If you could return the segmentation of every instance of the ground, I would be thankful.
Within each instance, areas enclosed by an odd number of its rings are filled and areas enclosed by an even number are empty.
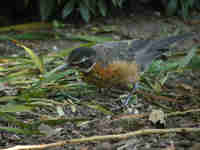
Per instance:
[[[55,86],[56,88],[44,94],[50,105],[44,106],[41,96],[41,103],[29,112],[23,112],[17,113],[17,119],[24,123],[34,122],[35,127],[31,126],[34,129],[45,134],[41,135],[35,133],[27,134],[20,134],[4,131],[0,131],[0,147],[5,148],[17,145],[26,145],[52,143],[64,140],[90,137],[93,136],[98,136],[122,134],[144,129],[164,129],[187,128],[194,128],[198,129],[200,126],[200,119],[199,115],[200,103],[199,99],[200,87],[199,77],[200,75],[198,70],[187,70],[185,69],[181,72],[170,72],[167,79],[162,86],[157,81],[163,78],[156,77],[150,73],[145,75],[150,81],[143,80],[142,83],[147,90],[140,89],[137,93],[137,101],[133,100],[130,106],[122,107],[120,100],[115,94],[97,90],[92,86],[90,87],[79,80],[66,81],[63,79],[56,82],[61,85],[59,88],[49,82],[49,86]],[[102,25],[102,19],[95,19],[92,23],[83,25],[79,28],[69,24],[65,29],[58,29],[58,32],[78,34],[85,34],[111,37],[116,40],[150,38],[158,38],[179,33],[192,31],[196,32],[200,28],[199,24],[192,25],[186,23],[178,17],[162,17],[156,12],[147,15],[143,14],[133,14],[127,17],[123,16],[116,18],[105,18]],[[194,145],[198,146],[200,142],[200,132],[169,132],[165,134],[155,134],[151,133],[143,135],[132,136],[126,139],[112,139],[103,141],[93,141],[77,144],[67,144],[56,149],[82,150],[99,150],[103,149],[108,150],[112,149],[123,150],[130,150],[134,149],[143,150],[176,150],[185,150],[190,149]],[[46,50],[50,53],[54,53],[60,50],[76,46],[83,42],[72,41],[68,40],[47,40],[45,41],[22,41],[25,45],[41,53],[41,50]],[[71,94],[78,100],[71,99],[64,94],[69,91],[66,85],[64,89],[65,82],[68,84],[80,84],[80,89]],[[177,49],[188,52],[195,43],[194,39],[177,44]],[[16,48],[12,47],[5,42],[0,42],[0,51],[3,50],[5,55],[16,53]],[[1,119],[0,126],[5,127],[14,127],[13,123]],[[148,119],[152,112],[157,112],[159,122],[152,123],[154,119]],[[69,78],[78,77],[77,73],[73,73],[67,76]],[[164,112],[165,117],[161,118]],[[106,32],[109,28],[111,32]],[[152,86],[147,84],[152,82]],[[68,87],[73,89],[73,85]]]

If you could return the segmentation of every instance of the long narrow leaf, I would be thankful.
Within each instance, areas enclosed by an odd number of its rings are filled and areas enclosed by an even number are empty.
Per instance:
[[[84,21],[89,22],[90,18],[90,14],[89,9],[82,1],[79,5],[80,13],[82,17],[84,20]]]
[[[38,131],[25,129],[14,128],[4,127],[0,127],[0,130],[2,130],[14,133],[19,134],[29,135],[38,134],[42,134]]]
[[[100,12],[102,16],[106,16],[107,12],[107,10],[106,1],[100,0],[99,2],[98,0],[98,5]]]
[[[32,108],[33,110],[33,107],[22,105],[16,105],[12,104],[14,105],[6,105],[2,107],[0,107],[0,112],[29,112]]]
[[[56,2],[57,1],[53,0],[48,1],[48,4],[46,0],[40,0],[39,2],[40,10],[40,14],[43,21],[48,19],[49,15],[50,17],[56,7]]]
[[[181,68],[184,67],[189,64],[191,60],[195,54],[198,48],[198,46],[194,46],[189,52],[187,55],[188,56],[185,56],[179,64],[179,65]]]
[[[24,50],[28,53],[32,60],[38,68],[42,74],[43,72],[44,74],[45,69],[44,71],[44,66],[42,60],[29,48],[25,46],[19,42],[15,40],[13,40],[17,45],[18,46],[24,48]]]
[[[71,13],[73,10],[75,6],[75,0],[72,0],[68,2],[67,3],[64,7],[62,13],[62,17],[64,18],[71,14]]]

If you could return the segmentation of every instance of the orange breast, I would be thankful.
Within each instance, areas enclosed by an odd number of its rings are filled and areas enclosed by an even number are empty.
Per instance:
[[[135,82],[139,80],[139,73],[137,64],[134,62],[128,63],[130,62],[122,61],[114,61],[110,64],[109,64],[106,66],[105,67],[97,63],[94,67],[89,73],[83,74],[83,80],[89,83],[91,83],[101,88],[108,88],[112,87],[117,88],[128,88],[134,84]]]

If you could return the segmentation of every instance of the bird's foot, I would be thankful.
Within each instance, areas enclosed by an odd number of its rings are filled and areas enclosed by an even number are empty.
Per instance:
[[[121,95],[120,97],[121,101],[124,106],[126,106],[131,103],[135,103],[137,100],[137,95],[133,95],[133,93],[127,93],[129,94]]]
[[[135,83],[133,86],[133,88],[131,92],[124,96],[123,94],[122,97],[123,95],[122,100],[123,105],[125,105],[125,106],[129,104],[130,100],[133,99],[137,100],[137,95],[132,95],[135,94],[136,91],[139,86],[139,83]]]

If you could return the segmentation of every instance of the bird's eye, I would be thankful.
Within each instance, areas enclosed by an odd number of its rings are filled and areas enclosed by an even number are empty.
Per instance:
[[[89,60],[89,57],[83,57],[80,61],[80,63],[83,63]]]

